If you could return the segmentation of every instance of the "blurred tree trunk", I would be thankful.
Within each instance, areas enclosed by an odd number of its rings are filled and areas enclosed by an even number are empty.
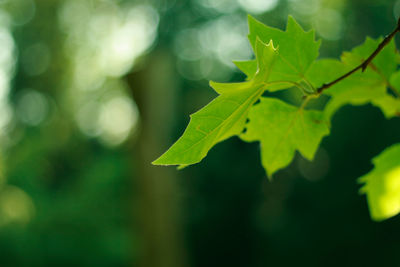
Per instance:
[[[140,253],[140,267],[176,267],[185,266],[185,254],[183,248],[183,243],[181,222],[179,218],[179,201],[177,197],[178,191],[175,170],[151,165],[152,161],[162,153],[170,139],[173,119],[175,94],[178,80],[174,71],[173,57],[167,52],[159,48],[150,55],[145,67],[141,70],[130,75],[129,80],[135,100],[139,107],[141,118],[140,132],[135,149],[135,156],[134,161],[136,169],[134,174],[136,178],[136,187],[134,191],[138,194],[137,201],[139,210],[140,230],[140,241],[142,245]]]

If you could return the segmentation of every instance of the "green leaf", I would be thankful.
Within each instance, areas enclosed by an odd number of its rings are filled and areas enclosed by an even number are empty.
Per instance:
[[[301,107],[296,107],[274,98],[261,98],[261,102],[257,104],[250,110],[249,117],[249,121],[246,127],[246,132],[239,136],[244,140],[249,142],[258,141],[261,143],[261,152],[262,164],[270,177],[278,170],[288,165],[293,159],[296,150],[300,152],[306,159],[312,160],[323,137],[329,134],[329,127],[323,117],[323,113],[319,111],[305,110]]]
[[[248,61],[234,61],[233,63],[247,76],[247,80],[249,80],[253,79],[257,71],[257,61],[255,60],[252,60]]]
[[[249,15],[248,19],[249,27],[249,33],[248,37],[253,49],[255,45],[257,38],[266,43],[273,39],[275,45],[279,47],[279,54],[273,69],[271,70],[270,81],[288,81],[297,83],[305,79],[305,73],[318,56],[318,52],[321,41],[315,41],[315,35],[314,31],[305,32],[297,22],[290,15],[288,19],[286,31],[282,31],[278,29],[266,26]],[[275,90],[291,87],[294,85],[286,83],[285,86],[277,87]]]
[[[393,40],[388,44],[387,44],[383,50],[374,58],[370,67],[382,75],[384,79],[389,80],[392,74],[396,71],[397,67],[396,56],[396,48]],[[383,38],[374,39],[367,37],[365,42],[361,45],[355,48],[350,52],[344,52],[342,56],[342,61],[350,65],[358,65],[367,59],[376,49],[383,40]]]
[[[388,119],[395,117],[399,117],[400,115],[400,99],[394,97],[390,95],[386,95],[375,99],[371,101],[373,105],[380,108],[385,117]]]
[[[257,73],[251,81],[240,83],[232,83],[224,84],[211,82],[210,84],[214,89],[220,95],[205,107],[197,112],[191,115],[190,123],[182,136],[172,147],[153,163],[157,165],[188,165],[200,162],[214,145],[232,136],[240,134],[244,127],[248,112],[250,108],[261,96],[268,87],[267,81],[268,81],[270,72],[277,56],[277,51],[273,46],[272,41],[266,44],[258,40],[255,48],[257,63]]]
[[[397,95],[400,95],[400,71],[396,71],[398,72],[393,73],[390,78],[390,85],[391,87]]]
[[[331,99],[326,106],[324,111],[327,117],[327,119],[331,119],[334,113],[343,106],[348,104],[357,106],[358,105],[364,105],[370,103],[374,103],[373,101],[387,96],[387,87],[385,81],[381,79],[381,77],[373,71],[368,69],[363,73],[356,73],[351,76],[345,80],[326,90],[327,95],[331,96]]]
[[[387,91],[387,85],[382,76],[369,68],[364,72],[357,72],[324,91],[323,93],[331,97],[324,110],[325,115],[327,120],[330,121],[335,112],[345,105],[363,105],[388,96]],[[315,87],[321,87],[325,82],[334,80],[350,70],[355,66],[351,65],[332,59],[323,59],[315,62],[311,67],[307,73],[307,76],[310,81]]]
[[[329,134],[331,118],[339,108],[347,104],[360,105],[370,103],[380,108],[387,119],[400,115],[400,71],[397,71],[399,57],[393,40],[384,46],[364,71],[349,72],[354,69],[358,69],[382,42],[382,38],[376,40],[369,38],[361,45],[348,52],[343,53],[341,60],[327,59],[317,60],[320,42],[315,41],[315,33],[311,31],[305,32],[293,18],[289,17],[285,31],[269,27],[249,16],[249,39],[255,54],[255,60],[233,62],[247,76],[246,81],[241,83],[222,83],[210,82],[211,87],[219,94],[212,102],[191,116],[189,124],[181,138],[153,164],[164,165],[177,165],[181,168],[201,161],[215,144],[235,135],[248,142],[260,141],[262,163],[269,177],[291,163],[297,151],[308,160],[312,160],[323,137]],[[372,161],[375,166],[374,170],[359,180],[365,184],[361,190],[367,196],[372,218],[376,220],[386,219],[400,212],[400,143],[386,150]],[[278,99],[262,97],[265,90],[272,92],[296,86],[307,96],[301,107],[290,105]],[[325,84],[332,85],[322,92],[330,98],[323,111],[304,109],[309,100],[320,96],[317,89]],[[279,51],[273,47],[272,42],[278,47]],[[349,74],[338,80],[342,75]]]
[[[376,57],[364,72],[360,70],[326,90],[325,89],[324,94],[329,95],[331,99],[326,106],[324,111],[327,119],[330,120],[336,111],[345,105],[362,105],[370,103],[380,108],[387,118],[395,116],[398,108],[398,103],[388,94],[387,89],[389,86],[388,77],[392,77],[395,72],[397,66],[395,52],[395,46],[393,40]],[[378,46],[382,39],[375,40],[368,38],[365,43],[355,48],[350,52],[343,53],[340,61],[332,59],[319,60],[314,63],[306,74],[307,79],[316,87],[336,79],[345,73],[361,64]]]
[[[321,86],[325,83],[331,82],[345,73],[350,70],[350,66],[345,65],[340,61],[336,59],[331,59],[320,59],[316,61],[311,65],[306,74],[306,77],[315,88],[317,88]],[[328,93],[331,88],[323,93]]]
[[[380,221],[394,216],[400,212],[400,144],[396,144],[383,151],[379,156],[375,157],[372,161],[375,167],[372,171],[359,179],[360,182],[366,184],[361,188],[360,192],[366,194],[371,216],[373,220]]]
[[[199,162],[203,159],[214,145],[232,136],[240,134],[243,130],[249,109],[261,96],[265,90],[273,91],[297,85],[305,94],[313,94],[315,90],[311,84],[303,76],[311,64],[317,58],[320,42],[315,42],[315,35],[313,31],[305,32],[293,18],[289,17],[286,33],[266,26],[249,16],[249,39],[255,52],[256,60],[235,63],[247,76],[247,82],[240,83],[224,84],[211,82],[210,84],[220,96],[219,96],[205,107],[192,115],[189,124],[182,137],[165,153],[152,164],[161,165],[181,165],[181,167]],[[279,52],[273,48],[272,39],[280,46]],[[292,47],[296,43],[295,49]]]

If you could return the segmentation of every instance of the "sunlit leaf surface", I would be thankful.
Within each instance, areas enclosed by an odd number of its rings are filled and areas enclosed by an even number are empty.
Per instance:
[[[398,214],[400,211],[400,144],[396,144],[385,150],[378,156],[373,159],[374,169],[369,173],[359,179],[359,181],[365,184],[361,189],[361,192],[367,195],[368,203],[372,219],[379,221],[386,219]]]
[[[271,98],[261,98],[261,102],[252,108],[249,115],[249,122],[246,127],[247,131],[240,137],[246,141],[260,141],[262,163],[268,174],[271,175],[278,170],[288,165],[292,160],[297,150],[308,160],[312,160],[322,138],[330,133],[328,125],[324,120],[322,112],[318,111],[305,110],[301,107],[297,107],[289,105],[279,100]]]

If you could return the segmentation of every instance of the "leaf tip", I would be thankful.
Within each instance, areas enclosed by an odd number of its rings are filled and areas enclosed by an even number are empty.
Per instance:
[[[250,26],[251,23],[249,22],[258,22],[252,15],[248,14],[247,17],[247,19]]]
[[[152,165],[159,166],[165,166],[168,164],[164,164],[161,158],[163,157],[161,156],[155,160],[151,162]]]
[[[291,21],[292,21],[296,22],[293,16],[294,15],[289,14],[288,17],[288,22]]]
[[[260,21],[255,18],[249,14],[248,14],[247,18],[248,22],[249,35],[248,35],[249,37],[254,34],[254,30],[259,27],[263,28],[268,27]]]
[[[300,25],[291,14],[290,16],[289,14],[287,22],[286,31],[289,31],[293,29],[293,30],[296,29],[296,28],[301,30],[304,31],[302,27]]]
[[[151,162],[152,165],[159,166],[164,166],[177,165],[173,163],[172,163],[170,159],[169,158],[168,154],[169,150],[168,150],[160,156],[158,158]]]
[[[214,89],[214,91],[220,95],[224,92],[226,88],[225,87],[223,83],[219,83],[211,80],[209,82],[209,86]],[[190,116],[191,119],[193,114],[191,115]]]

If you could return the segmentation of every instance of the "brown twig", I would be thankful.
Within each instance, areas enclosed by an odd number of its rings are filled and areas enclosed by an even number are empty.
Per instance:
[[[386,36],[382,42],[381,42],[377,48],[366,60],[356,67],[350,71],[333,81],[322,85],[322,86],[317,89],[317,91],[319,94],[321,93],[335,84],[348,77],[357,71],[361,69],[363,73],[365,70],[372,61],[381,51],[393,38],[397,33],[398,32],[400,32],[400,17],[397,23],[397,27],[393,30],[393,32]]]

